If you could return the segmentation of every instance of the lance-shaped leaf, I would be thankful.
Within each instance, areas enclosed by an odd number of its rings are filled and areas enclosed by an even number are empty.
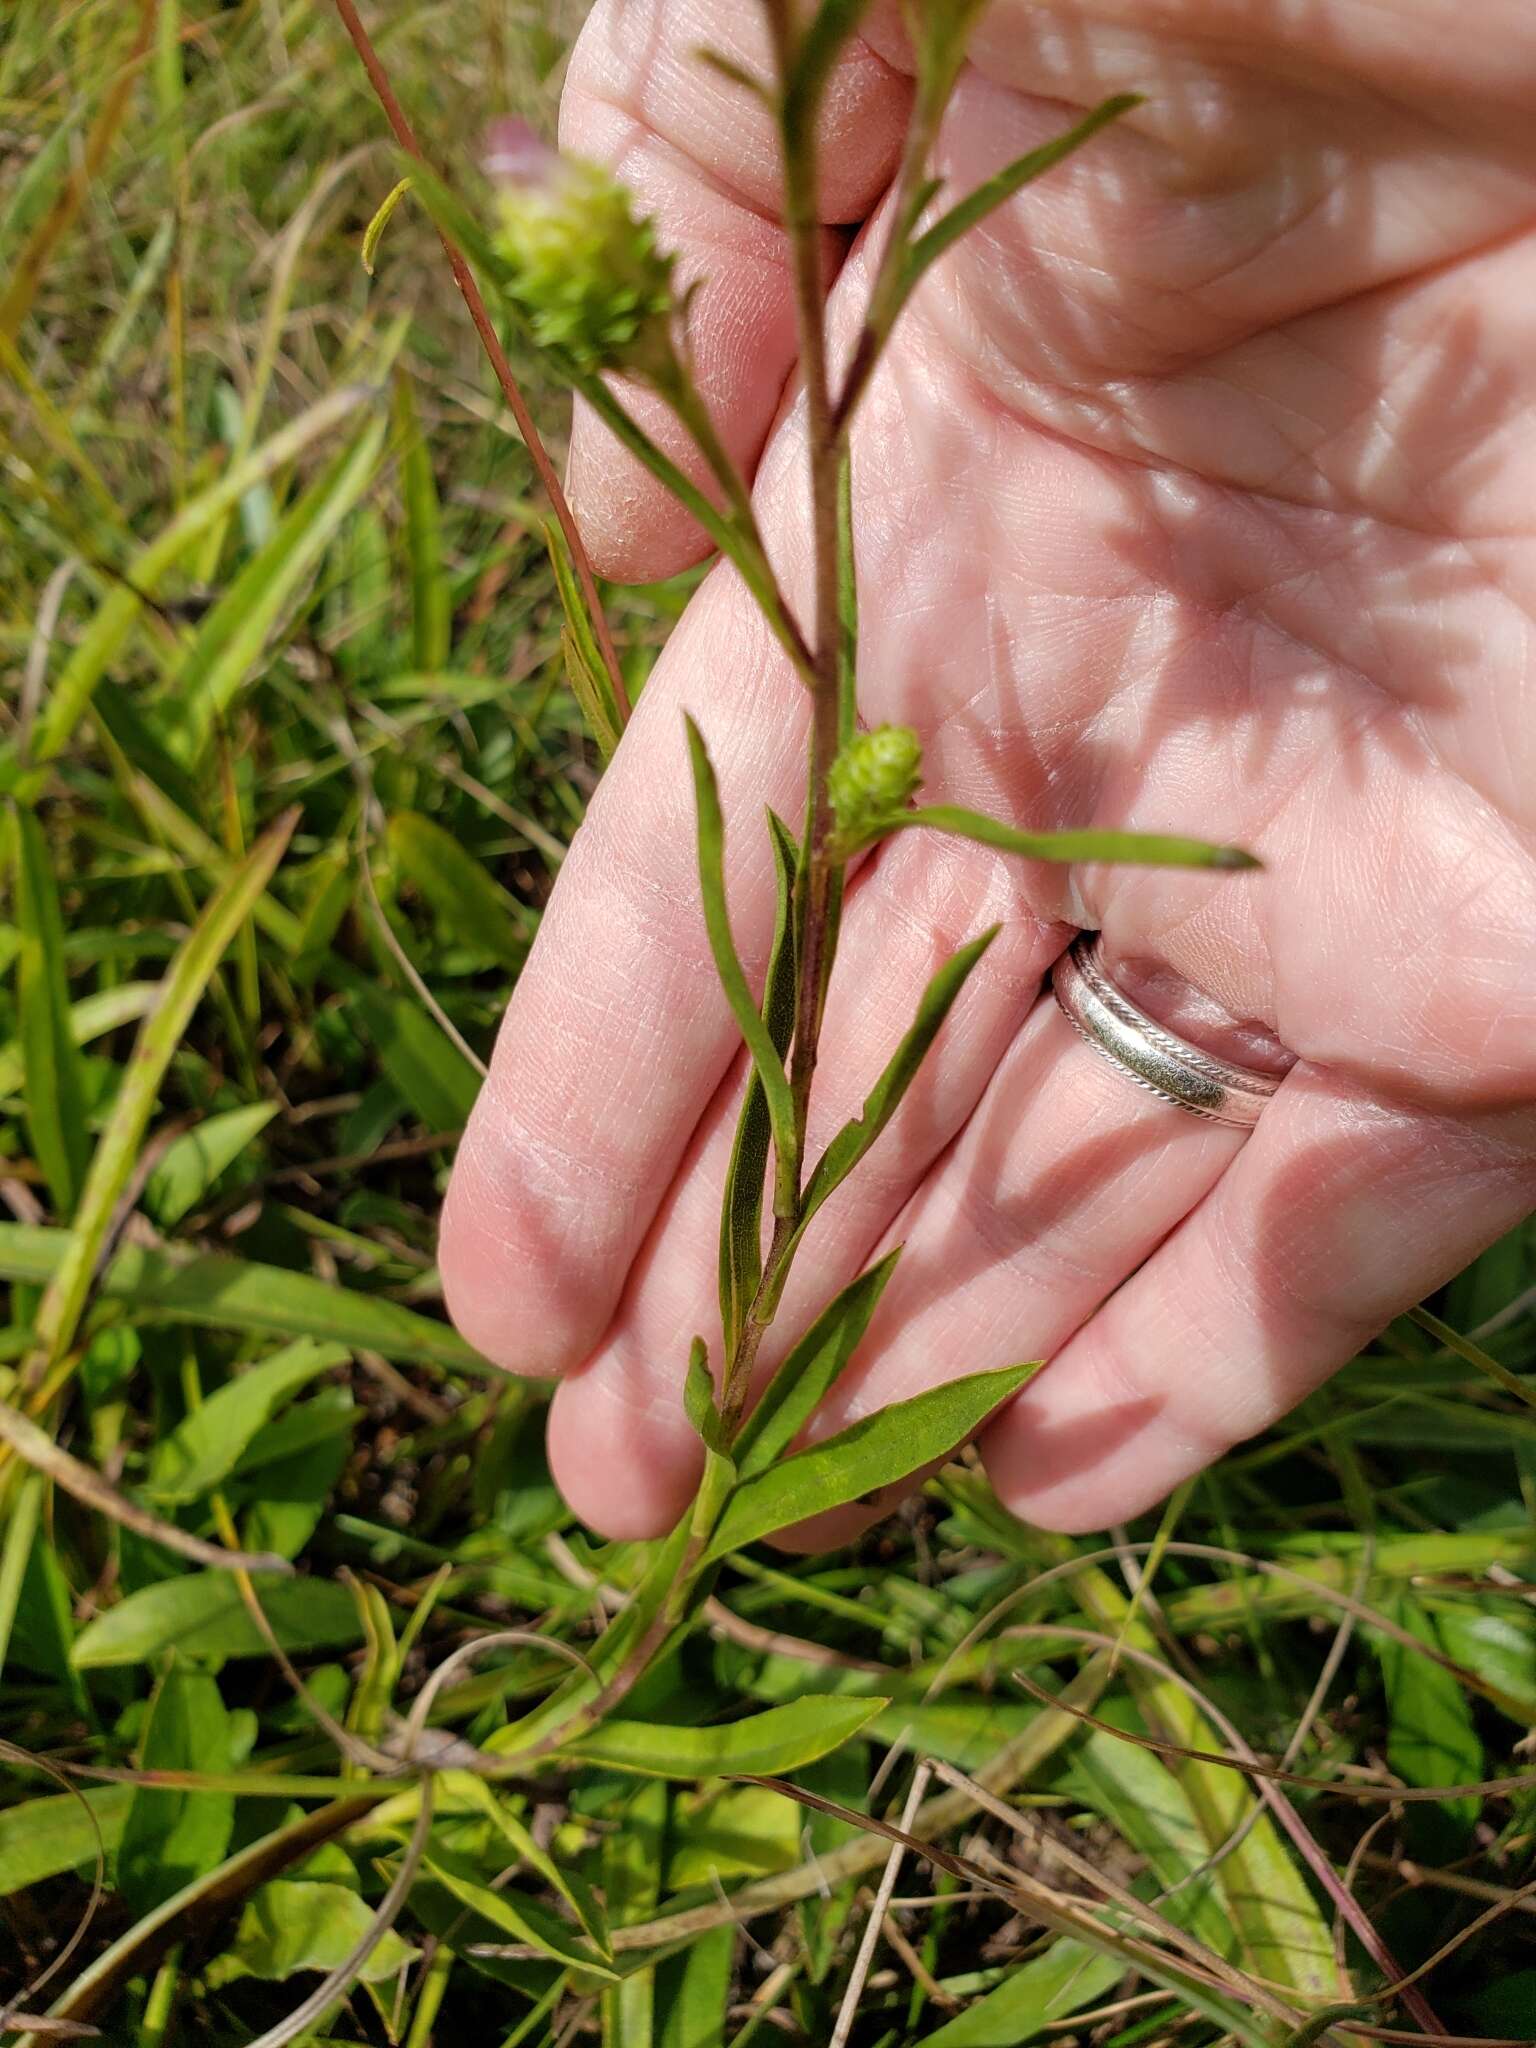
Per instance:
[[[727,1355],[733,1350],[745,1315],[762,1273],[761,1218],[770,1136],[766,1096],[755,1068],[749,1078],[740,1111],[722,1205],[720,1245],[720,1300]],[[785,822],[769,811],[768,822],[775,860],[776,914],[762,1009],[763,1024],[782,1059],[794,1027],[795,955],[792,904],[799,850]]]
[[[424,1868],[462,1904],[515,1942],[530,1944],[552,1959],[605,1980],[613,1980],[617,1973],[605,1965],[586,1945],[579,1930],[563,1923],[551,1910],[532,1897],[506,1889],[494,1890],[480,1879],[465,1860],[440,1847],[424,1857]]]
[[[145,1205],[163,1227],[168,1228],[182,1219],[205,1195],[225,1170],[263,1130],[278,1110],[277,1102],[246,1105],[207,1118],[168,1146],[145,1183]]]
[[[443,553],[440,504],[429,451],[416,414],[409,379],[402,371],[396,374],[393,421],[400,440],[401,487],[406,517],[406,545],[411,580],[414,660],[417,669],[431,673],[447,666],[451,643],[452,599]]]
[[[901,1252],[899,1246],[842,1291],[796,1344],[774,1376],[738,1438],[734,1451],[738,1470],[743,1481],[771,1467],[788,1448],[842,1372],[864,1334]]]
[[[612,756],[624,731],[625,715],[616,694],[566,539],[556,520],[545,521],[544,534],[565,622],[561,643],[568,680],[588,727],[606,763]]]
[[[825,1511],[862,1498],[946,1456],[967,1440],[1001,1402],[1010,1397],[1040,1369],[1037,1361],[965,1376],[862,1418],[834,1436],[760,1472],[737,1487],[718,1523],[704,1562],[721,1557],[761,1537]]]
[[[969,976],[997,935],[997,925],[959,949],[935,974],[924,992],[915,1018],[868,1095],[860,1116],[847,1123],[834,1137],[812,1171],[805,1189],[800,1231],[870,1149],[896,1111],[944,1021]]]
[[[1023,831],[974,811],[955,805],[932,805],[898,813],[882,823],[879,834],[926,826],[1028,858],[1059,863],[1093,862],[1253,871],[1262,864],[1244,849],[1184,836],[1096,828],[1038,832]]]
[[[841,1699],[823,1693],[724,1724],[696,1727],[614,1720],[584,1732],[559,1754],[564,1758],[612,1766],[644,1775],[692,1780],[722,1775],[763,1774],[794,1770],[833,1751],[864,1728],[889,1702],[884,1699]]]
[[[64,934],[54,870],[41,825],[31,809],[20,808],[13,814],[16,873],[15,903],[18,926],[17,989],[21,1075],[29,1134],[58,1216],[69,1218],[84,1178],[89,1152],[82,1070],[69,1004],[63,949]]]
[[[928,267],[952,245],[1008,198],[1076,151],[1109,124],[1142,103],[1140,94],[1119,94],[1106,99],[1070,129],[1009,163],[944,213],[908,250],[902,274],[902,295],[904,299]]]
[[[321,1373],[347,1361],[350,1352],[343,1345],[318,1343],[306,1336],[243,1371],[215,1391],[154,1447],[149,1490],[164,1501],[193,1501],[219,1485],[234,1468],[259,1431],[301,1389]]]
[[[708,1348],[703,1338],[695,1337],[691,1347],[684,1388],[684,1408],[690,1424],[708,1449],[722,1455],[726,1452],[722,1420],[716,1400],[715,1384],[709,1367]]]
[[[752,995],[732,937],[724,882],[724,823],[716,779],[702,735],[692,718],[687,717],[687,733],[696,796],[698,862],[705,921],[717,973],[763,1088],[780,1172],[786,1172],[796,1153],[791,1095],[784,1062]]]

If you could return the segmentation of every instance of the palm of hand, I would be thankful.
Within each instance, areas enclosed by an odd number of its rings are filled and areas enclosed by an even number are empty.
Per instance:
[[[895,1125],[810,1239],[780,1318],[781,1343],[884,1242],[908,1251],[826,1428],[947,1375],[1047,1354],[1053,1368],[990,1427],[982,1449],[1004,1498],[1064,1527],[1119,1518],[1287,1408],[1384,1322],[1529,1209],[1536,1186],[1536,825],[1530,720],[1536,462],[1521,444],[1536,282],[1536,159],[1520,160],[1518,76],[1536,73],[1536,36],[1512,15],[1499,75],[1447,79],[1444,48],[1371,47],[1369,19],[1340,3],[1304,32],[1262,26],[1253,8],[1207,0],[1155,46],[1096,10],[993,9],[947,121],[938,167],[963,190],[1108,90],[1137,85],[1150,105],[960,245],[906,315],[854,431],[864,714],[913,724],[925,739],[928,794],[1036,826],[1098,823],[1197,832],[1259,851],[1262,877],[1035,868],[919,833],[892,842],[854,884],[811,1128],[823,1138],[854,1109],[939,957],[990,920],[1006,926]],[[442,1256],[452,1307],[470,1335],[515,1370],[570,1370],[552,1411],[552,1458],[572,1504],[612,1534],[656,1534],[687,1498],[696,1456],[679,1401],[688,1336],[710,1326],[715,1216],[741,1077],[698,923],[679,707],[700,717],[723,777],[738,941],[760,960],[772,896],[755,803],[792,804],[804,707],[733,579],[717,572],[678,631],[560,882],[451,1191]],[[663,136],[631,7],[623,38],[596,19],[575,68],[574,146],[616,153],[714,280],[698,305],[700,365],[743,458],[755,456],[787,357],[786,294],[765,222],[705,184]],[[1251,1140],[1180,1116],[1093,1059],[1037,988],[1074,927],[1102,928],[1116,975],[1176,1029],[1247,1062],[1298,1061]],[[857,220],[888,159],[900,46],[878,22],[844,82],[827,147],[827,184]],[[612,565],[654,573],[691,544],[588,432],[572,463]],[[759,462],[757,492],[771,546],[793,591],[803,495],[792,401]],[[666,112],[718,180],[709,124],[670,75]],[[658,35],[721,42],[720,24],[655,0]],[[835,289],[835,325],[851,332],[868,263],[857,245]],[[749,201],[761,168],[736,138]]]

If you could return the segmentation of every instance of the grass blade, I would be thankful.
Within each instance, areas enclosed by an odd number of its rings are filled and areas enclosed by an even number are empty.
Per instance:
[[[82,1069],[73,1028],[63,954],[64,931],[53,864],[41,825],[31,809],[19,808],[12,813],[16,858],[16,908],[20,939],[17,961],[17,999],[23,1087],[29,1134],[58,1216],[72,1215],[90,1157]]]
[[[168,968],[157,1006],[145,1020],[108,1121],[93,1155],[66,1254],[52,1277],[38,1311],[36,1337],[43,1366],[56,1366],[73,1340],[117,1204],[128,1186],[167,1068],[220,959],[275,872],[298,818],[292,811],[278,821],[214,895]]]
[[[450,657],[452,617],[451,593],[443,555],[441,512],[431,458],[415,409],[409,378],[398,371],[395,382],[394,424],[401,443],[401,487],[406,519],[405,536],[412,597],[413,647],[415,668],[430,673],[446,668]]]

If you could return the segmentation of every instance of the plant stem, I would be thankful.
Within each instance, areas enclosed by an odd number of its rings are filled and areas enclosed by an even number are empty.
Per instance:
[[[439,237],[457,285],[570,550],[622,720],[627,721],[631,708],[618,656],[596,587],[595,578],[580,532],[558,476],[515,379],[472,272],[455,242],[439,227]],[[336,8],[400,147],[419,162],[427,161],[352,0],[335,0]]]

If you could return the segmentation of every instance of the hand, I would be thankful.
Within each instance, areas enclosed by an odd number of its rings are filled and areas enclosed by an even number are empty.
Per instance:
[[[991,921],[1004,926],[890,1131],[812,1229],[766,1352],[773,1363],[824,1300],[889,1243],[907,1246],[872,1330],[817,1433],[947,1377],[1040,1356],[1050,1368],[988,1426],[979,1446],[1000,1496],[1020,1514],[1066,1530],[1121,1520],[1287,1410],[1382,1327],[1536,1205],[1536,151],[1536,21],[1521,0],[1395,9],[1349,0],[1283,9],[1255,0],[1000,0],[984,18],[942,135],[937,168],[957,193],[1121,88],[1148,102],[962,242],[918,291],[856,423],[853,450],[865,716],[913,724],[926,741],[927,801],[964,801],[1026,826],[1108,825],[1193,832],[1257,851],[1262,875],[1036,867],[922,831],[893,839],[856,876],[822,1044],[809,1156],[858,1106],[940,958]],[[579,1515],[610,1536],[658,1535],[686,1505],[700,1458],[680,1401],[689,1338],[715,1327],[716,1217],[744,1069],[700,920],[682,710],[699,718],[722,779],[737,943],[760,968],[773,909],[763,798],[792,811],[802,772],[804,697],[729,570],[714,570],[677,628],[562,873],[460,1156],[443,1221],[442,1267],[451,1313],[486,1354],[516,1372],[563,1375],[549,1424],[554,1475]],[[690,318],[701,383],[755,489],[771,552],[798,603],[805,543],[790,303],[768,122],[693,53],[705,43],[765,70],[755,9],[723,0],[603,0],[572,58],[562,141],[620,166],[704,285]],[[1040,982],[1077,927],[1101,928],[1115,978],[1175,1030],[1246,1064],[1290,1068],[1252,1136],[1201,1122],[1143,1093],[1078,1041]],[[852,333],[910,92],[895,7],[875,9],[835,84],[822,162],[837,330]],[[703,539],[587,418],[576,422],[572,487],[601,569],[652,578],[702,555]],[[859,1522],[843,1513],[801,1531],[807,1544],[843,1539]]]

